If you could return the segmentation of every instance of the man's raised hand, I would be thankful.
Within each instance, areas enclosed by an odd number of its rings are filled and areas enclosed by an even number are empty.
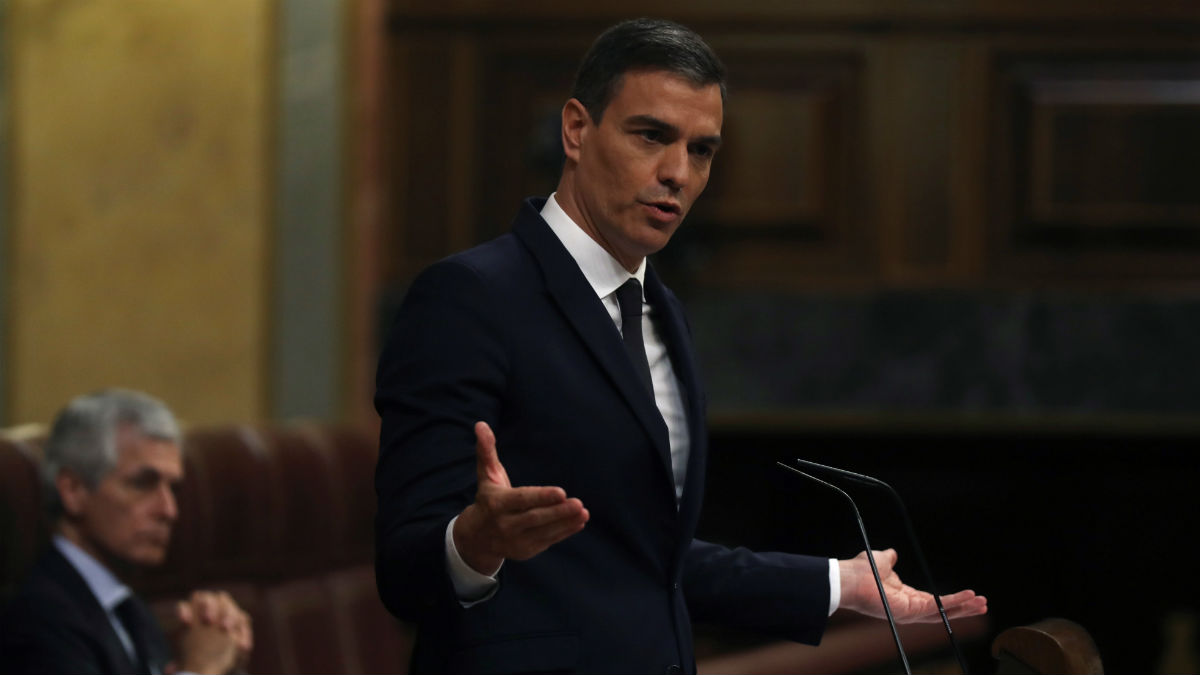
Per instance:
[[[466,508],[455,521],[453,534],[455,547],[464,561],[473,569],[483,574],[494,575],[505,559],[526,560],[581,530],[589,518],[589,513],[578,498],[569,498],[561,487],[513,487],[503,466],[499,461],[495,436],[487,423],[481,421],[475,424],[478,487],[475,502]]]
[[[933,595],[917,590],[902,582],[894,569],[898,556],[894,549],[872,552],[882,581],[893,616],[898,623],[928,623],[941,621]],[[882,619],[885,615],[866,550],[851,559],[838,561],[842,593],[839,607]],[[940,596],[948,618],[954,619],[987,613],[987,599],[970,590]]]

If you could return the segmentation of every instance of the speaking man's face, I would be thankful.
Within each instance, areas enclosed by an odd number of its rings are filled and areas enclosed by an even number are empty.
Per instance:
[[[67,517],[72,520],[85,548],[95,557],[110,564],[149,566],[160,564],[165,558],[172,528],[178,514],[174,489],[183,479],[182,455],[178,445],[171,442],[147,438],[131,429],[123,429],[117,434],[118,458],[117,466],[92,489],[84,489],[74,505],[68,507]]]
[[[699,86],[682,77],[663,70],[637,70],[624,73],[616,93],[596,125],[589,117],[581,124],[576,157],[576,200],[583,222],[579,224],[627,269],[634,269],[641,259],[663,248],[706,186],[713,157],[719,145],[724,111],[719,86],[715,84]]]

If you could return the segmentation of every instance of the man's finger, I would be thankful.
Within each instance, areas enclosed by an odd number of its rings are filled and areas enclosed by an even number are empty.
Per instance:
[[[499,460],[495,436],[489,425],[483,421],[477,421],[474,427],[476,438],[477,478],[481,484],[486,480],[504,486],[510,485],[506,473]]]
[[[590,514],[584,508],[581,512],[569,518],[556,520],[541,526],[528,530],[520,536],[520,542],[515,548],[512,555],[514,559],[527,559],[536,555],[582,530],[586,524]]]
[[[971,591],[963,591],[954,594],[942,596],[943,606],[948,619],[956,619],[974,616],[986,613],[987,609],[987,602],[985,597],[976,595]],[[928,603],[928,608],[919,615],[912,617],[910,621],[916,623],[935,623],[940,622],[941,618],[931,598]]]
[[[253,644],[251,621],[249,615],[244,612],[240,612],[240,620],[233,635],[240,651],[247,652],[252,648]]]
[[[183,601],[176,602],[176,612],[180,622],[186,625],[190,625],[195,619],[195,618],[192,606],[189,602]]]
[[[491,494],[489,501],[489,507],[494,511],[501,513],[518,513],[538,508],[556,505],[562,503],[567,499],[565,491],[561,488],[550,486],[529,486],[495,491]]]
[[[964,590],[952,594],[942,595],[940,599],[944,608],[949,609],[969,601],[978,597],[973,590]]]
[[[191,601],[194,609],[204,623],[209,625],[217,623],[218,619],[217,604],[216,596],[212,592],[198,590],[193,592]]]
[[[584,507],[578,510],[526,530],[526,535],[532,539],[542,543],[547,547],[583,529],[591,515]]]
[[[507,524],[508,528],[519,537],[545,526],[565,521],[578,519],[585,510],[580,500],[573,498],[547,506],[527,510],[513,516]]]
[[[496,449],[496,441],[494,433],[486,422],[482,421],[477,421],[474,426],[474,430],[476,438],[476,451],[478,460],[483,464],[498,463],[498,457]]]
[[[987,613],[987,599],[983,596],[976,596],[967,601],[959,604],[952,608],[946,607],[948,618],[961,618]]]

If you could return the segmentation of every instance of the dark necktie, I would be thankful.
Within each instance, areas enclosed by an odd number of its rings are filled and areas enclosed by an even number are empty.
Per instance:
[[[616,294],[622,317],[622,334],[624,345],[636,372],[649,393],[653,396],[653,385],[643,339],[642,326],[642,295],[641,284],[635,279],[631,278],[616,290]]]
[[[149,665],[148,636],[148,621],[152,620],[136,598],[131,595],[115,607],[115,614],[121,622],[133,643],[136,654],[134,661],[135,668],[138,673],[149,674],[154,672]]]

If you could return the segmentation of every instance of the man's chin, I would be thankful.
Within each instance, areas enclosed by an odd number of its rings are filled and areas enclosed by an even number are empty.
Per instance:
[[[147,545],[138,548],[126,557],[126,562],[137,567],[153,567],[161,565],[166,560],[167,550],[167,545]]]

